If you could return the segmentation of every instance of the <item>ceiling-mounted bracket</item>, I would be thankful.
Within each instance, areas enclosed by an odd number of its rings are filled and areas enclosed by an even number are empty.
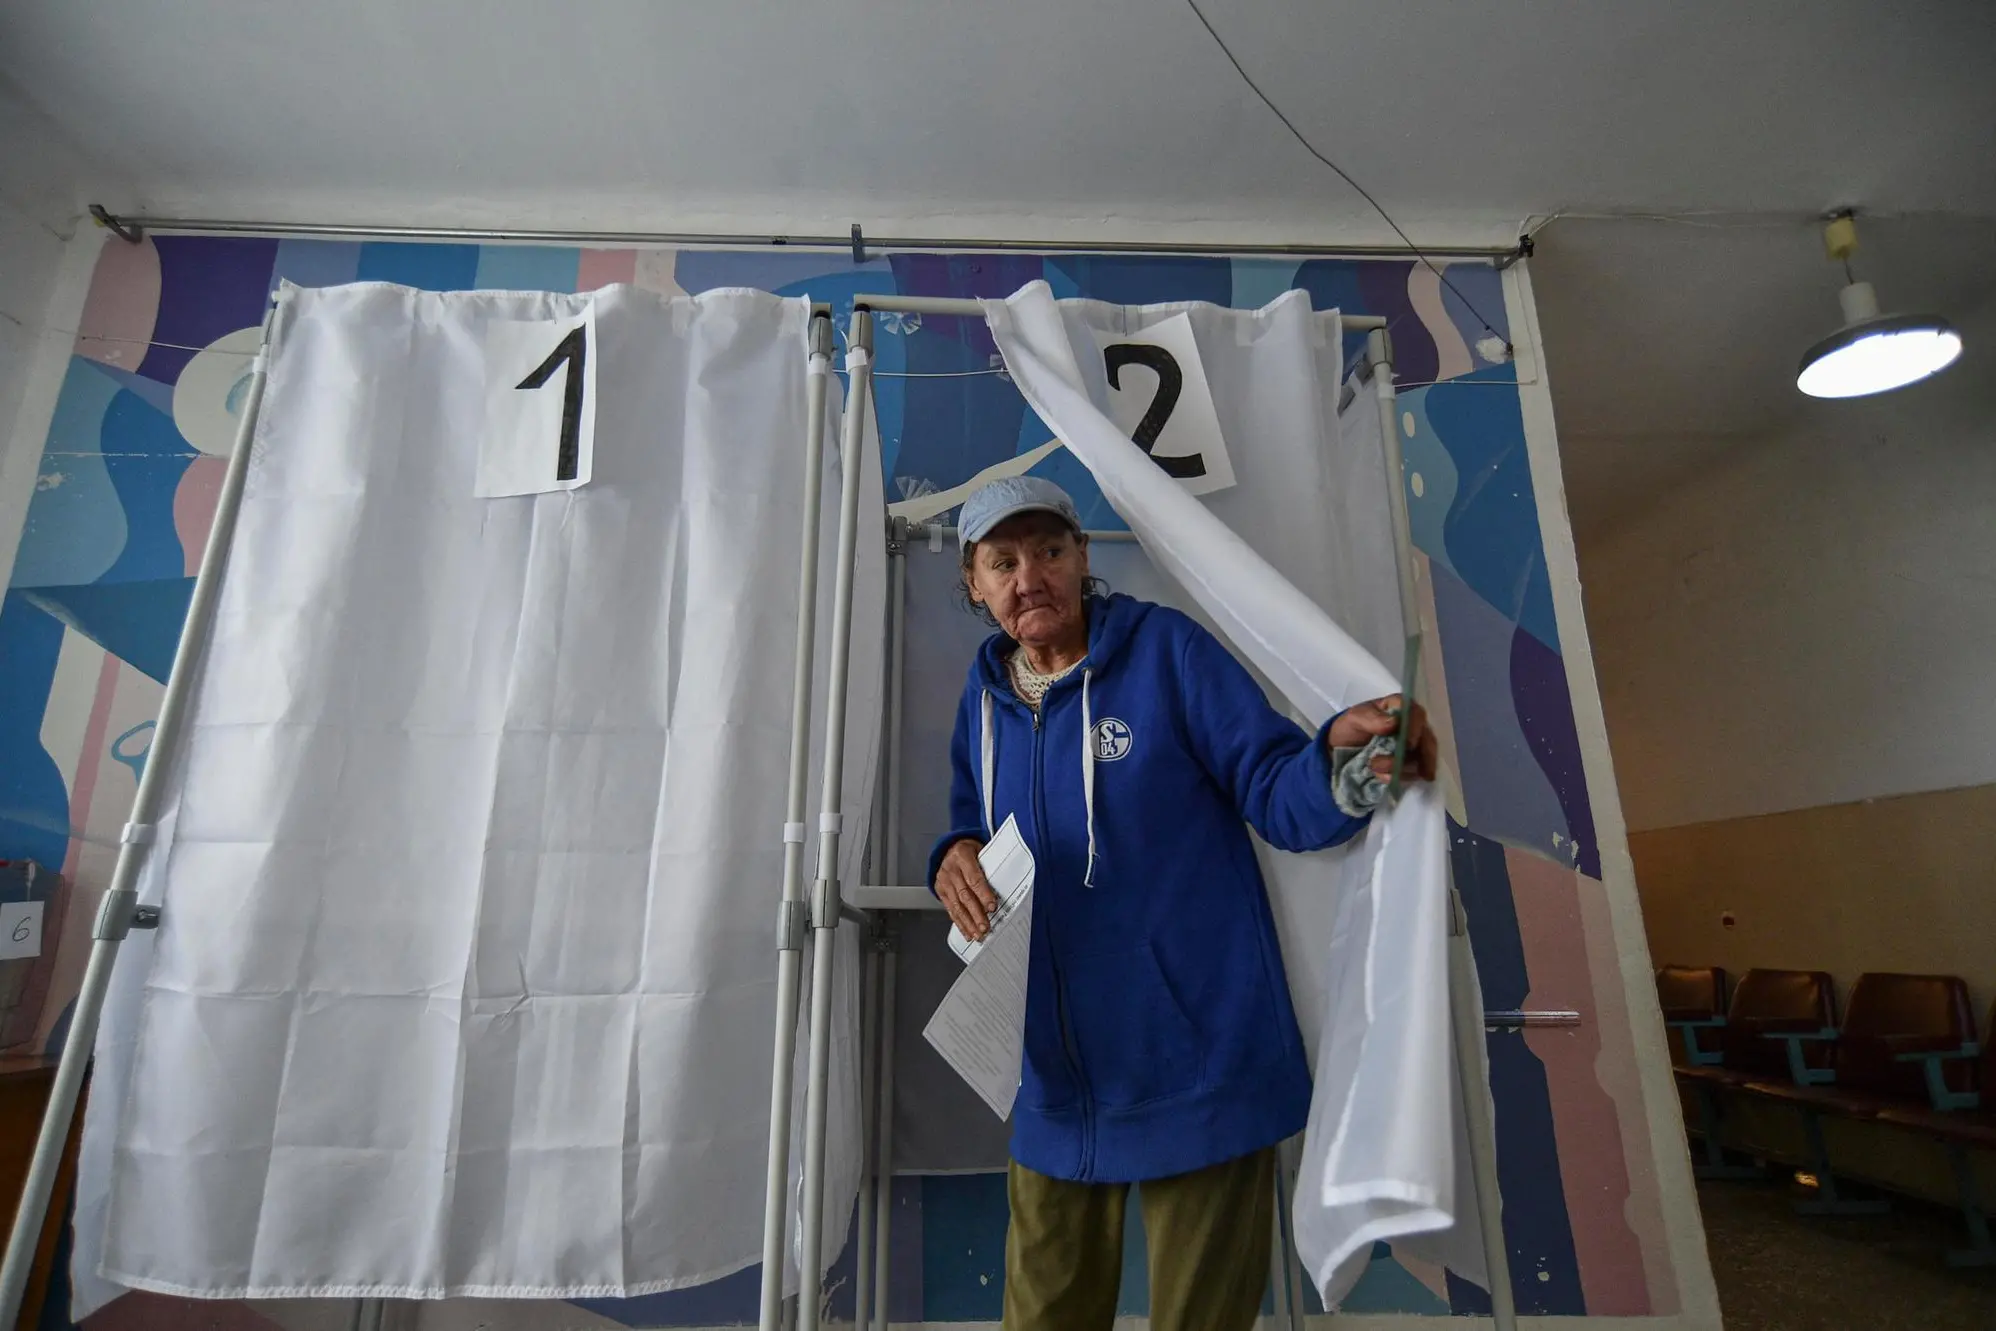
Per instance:
[[[1500,273],[1520,260],[1533,257],[1535,250],[1535,244],[1531,234],[1520,234],[1515,249],[1493,260],[1493,268]]]
[[[88,206],[89,213],[96,222],[129,244],[140,244],[144,238],[143,228],[136,226],[128,226],[106,210],[102,205],[93,203]]]
[[[855,221],[851,226],[851,249],[853,267],[863,267],[867,261],[865,242],[861,225]]]

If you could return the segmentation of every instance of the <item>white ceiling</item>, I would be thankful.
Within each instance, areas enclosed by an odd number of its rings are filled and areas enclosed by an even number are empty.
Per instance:
[[[0,9],[0,69],[147,200],[209,199],[225,193],[501,202],[648,201],[656,213],[772,211],[834,220],[883,216],[1201,219],[1312,231],[1363,209],[1255,103],[1183,0],[814,0],[810,3],[492,0],[175,0],[15,0]],[[1387,6],[1300,0],[1200,0],[1265,90],[1394,211],[1505,222],[1552,209],[1810,211],[1841,202],[1905,211],[1996,212],[1996,6],[1844,0],[1602,4],[1597,0],[1399,0]]]
[[[1389,240],[1380,222],[1255,101],[1183,0],[828,0],[702,4],[631,0],[284,0],[13,0],[0,8],[0,77],[58,124],[91,162],[82,190],[119,210],[317,220],[841,233],[852,220],[879,234],[1311,242]],[[1678,439],[1766,430],[1792,408],[1792,359],[1834,321],[1836,280],[1807,219],[1837,204],[1905,219],[1866,221],[1860,265],[1890,306],[1953,309],[1996,285],[1996,202],[1996,4],[1859,0],[1662,2],[1397,0],[1388,6],[1303,0],[1199,0],[1214,25],[1279,106],[1428,243],[1508,240],[1527,215],[1693,213],[1701,225],[1561,220],[1546,231],[1535,271],[1562,427],[1570,439]]]
[[[1838,326],[1842,271],[1825,256],[1818,222],[1733,219],[1723,222],[1559,220],[1542,230],[1532,271],[1573,519],[1582,541],[1716,457],[1802,425],[1820,426],[1854,408],[1806,399],[1792,386],[1803,350]],[[1947,377],[1987,375],[1989,404],[1996,409],[1996,349],[1986,345],[1996,322],[1996,219],[1924,216],[1862,219],[1854,274],[1875,284],[1886,312],[1940,312],[1965,330],[1970,354]],[[1916,408],[1941,382],[1892,394],[1895,409]]]

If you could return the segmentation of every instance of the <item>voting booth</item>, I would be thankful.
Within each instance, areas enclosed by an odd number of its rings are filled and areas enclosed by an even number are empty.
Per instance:
[[[130,1288],[208,1297],[620,1297],[704,1285],[760,1260],[764,1326],[822,1324],[821,1282],[853,1223],[859,1317],[886,1326],[894,1174],[991,1170],[1005,1160],[1003,1043],[951,1019],[950,991],[973,973],[955,952],[919,870],[938,819],[949,719],[982,624],[957,610],[954,509],[978,483],[1031,470],[1083,492],[1094,568],[1118,590],[1179,607],[1211,628],[1301,724],[1399,688],[1428,699],[1438,663],[1416,500],[1433,465],[1407,461],[1386,319],[1345,315],[1294,290],[1253,309],[1059,300],[1041,283],[1000,301],[857,292],[826,305],[721,286],[693,298],[614,286],[592,294],[438,293],[368,283],[280,293],[241,401],[214,524],[105,906],[24,1212],[42,1209],[87,1057],[97,1054],[77,1206],[78,1301],[87,1308]],[[1500,1325],[1512,1312],[1483,1033],[1578,1021],[1559,1005],[1484,1013],[1450,874],[1443,791],[1410,787],[1352,848],[1262,858],[1317,1089],[1307,1134],[1285,1149],[1275,1281],[1280,1318],[1301,1322],[1306,1282],[1335,1304],[1382,1240],[1484,1289]],[[1013,455],[945,489],[887,485],[888,423],[875,418],[878,333],[927,319],[931,332],[974,327],[996,347],[982,383],[1028,404]]]
[[[993,471],[1022,471],[1061,446],[1079,457],[1130,528],[1091,561],[1113,584],[1196,613],[1256,669],[1274,700],[1312,728],[1348,704],[1415,684],[1419,644],[1387,338],[1371,327],[1360,372],[1346,380],[1342,320],[1294,294],[1258,312],[1057,304],[1042,286],[999,303],[863,295],[855,299],[851,403],[863,403],[872,310],[988,319],[1010,375],[1056,438]],[[1357,845],[1305,857],[1262,851],[1317,1085],[1297,1182],[1286,1175],[1277,1287],[1287,1316],[1302,1324],[1301,1269],[1332,1305],[1348,1290],[1379,1237],[1431,1242],[1440,1260],[1488,1279],[1501,1325],[1512,1318],[1482,1045],[1483,1015],[1461,920],[1447,889],[1441,806],[1432,791],[1409,791]],[[990,1110],[1009,1106],[1005,1061],[1016,1091],[1017,1045],[1003,1042],[992,1009],[1023,1021],[1024,918],[1000,924],[984,951],[952,986],[924,1031]],[[992,473],[961,487],[890,508],[889,723],[885,876],[897,882],[850,892],[849,902],[881,912],[933,909],[926,887],[901,885],[899,828],[906,561],[955,551],[941,517]],[[895,1153],[896,952],[878,945],[866,989],[874,1152],[860,1196],[860,1316],[884,1315],[891,1209],[879,1201]],[[767,1219],[763,1326],[782,1324],[773,1262],[784,1231],[774,1210]],[[821,1241],[810,1234],[812,1157],[806,1154],[802,1270],[821,1269]],[[1329,602],[1408,674],[1395,675],[1319,605]],[[840,893],[819,880],[818,938],[838,929]],[[1229,435],[1265,452],[1241,494]],[[1222,426],[1201,340],[1221,363],[1231,432]],[[1340,419],[1363,393],[1362,428],[1346,433]],[[808,1289],[799,1306],[799,1326],[818,1325]],[[790,1063],[780,1017],[775,1066]],[[1023,892],[1019,875],[1004,874],[992,885]],[[1020,850],[1000,832],[996,844],[1015,862]],[[782,1151],[773,1144],[770,1179],[781,1176]],[[1116,373],[1132,363],[1150,367],[1147,378]],[[926,737],[932,752],[946,748],[947,734]],[[959,644],[955,678],[971,652]],[[1239,529],[1218,516],[1232,506]]]

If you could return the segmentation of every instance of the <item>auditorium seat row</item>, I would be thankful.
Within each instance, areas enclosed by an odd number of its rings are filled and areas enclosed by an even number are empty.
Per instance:
[[[1986,1039],[1979,1042],[1966,985],[1953,976],[1865,973],[1853,983],[1839,1024],[1831,976],[1823,972],[1759,969],[1747,970],[1727,998],[1727,975],[1720,969],[1666,965],[1657,972],[1659,1000],[1672,1035],[1676,1077],[1697,1101],[1704,1150],[1699,1177],[1736,1177],[1759,1172],[1727,1162],[1719,1136],[1725,1096],[1751,1097],[1791,1107],[1801,1115],[1819,1193],[1800,1209],[1819,1214],[1884,1209],[1884,1201],[1858,1201],[1840,1195],[1822,1125],[1826,1118],[1852,1119],[1922,1134],[1948,1149],[1970,1245],[1947,1256],[1954,1265],[1996,1265],[1989,1220],[1978,1194],[1971,1151],[1996,1149],[1996,1006],[1991,1009]]]

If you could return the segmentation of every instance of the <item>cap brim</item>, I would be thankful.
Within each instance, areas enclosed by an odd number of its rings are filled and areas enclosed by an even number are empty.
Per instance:
[[[985,521],[973,535],[968,529],[959,528],[960,543],[967,544],[981,540],[999,525],[1012,518],[1030,513],[1047,513],[1059,517],[1074,530],[1079,530],[1078,523],[1065,511],[1054,504],[1028,501],[1004,510]]]

